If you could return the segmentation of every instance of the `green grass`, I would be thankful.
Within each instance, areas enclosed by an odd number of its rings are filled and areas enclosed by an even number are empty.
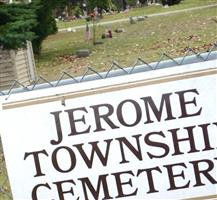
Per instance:
[[[0,200],[12,200],[11,196],[10,187],[7,175],[7,172],[5,167],[5,163],[3,155],[2,147],[1,143],[1,139],[0,142],[0,185],[1,189],[5,190],[3,191],[1,191],[0,194]]]
[[[66,70],[70,73],[76,76],[81,75],[86,69],[88,65],[93,66],[96,70],[103,71],[107,70],[112,61],[115,60],[119,62],[122,66],[131,66],[137,58],[140,57],[150,62],[158,60],[162,53],[167,53],[172,56],[175,57],[183,56],[185,52],[184,49],[189,46],[194,48],[197,51],[206,51],[211,45],[213,43],[217,41],[217,23],[213,20],[217,15],[217,7],[194,11],[158,17],[147,18],[144,22],[138,22],[134,25],[130,25],[129,22],[114,24],[110,27],[114,30],[121,27],[125,29],[125,33],[113,33],[114,38],[102,40],[105,43],[93,46],[91,41],[89,42],[85,41],[85,30],[79,30],[74,33],[61,33],[48,37],[43,44],[42,54],[37,61],[37,67],[38,73],[45,76],[50,80],[57,80],[62,70]],[[82,48],[88,48],[92,50],[92,54],[86,58],[78,58],[74,55],[76,50]],[[108,26],[97,26],[97,37],[100,41],[100,36]]]
[[[129,10],[131,11],[124,13],[119,13],[107,15],[104,15],[103,19],[100,21],[102,22],[120,19],[124,18],[128,18],[130,16],[136,16],[152,14],[156,13],[160,13],[177,10],[188,8],[196,7],[201,6],[213,4],[217,3],[217,0],[183,0],[180,4],[172,6],[166,9],[161,6],[151,6],[140,8],[134,8]],[[66,28],[70,27],[83,25],[85,24],[85,20],[83,19],[78,19],[67,22],[65,22],[61,21],[57,23],[57,25],[59,29]]]

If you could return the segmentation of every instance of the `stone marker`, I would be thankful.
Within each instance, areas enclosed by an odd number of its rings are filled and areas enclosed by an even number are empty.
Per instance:
[[[90,51],[89,49],[80,49],[76,51],[76,55],[79,57],[85,57],[89,56],[91,52]]]
[[[144,21],[147,17],[148,16],[138,16],[137,19],[138,23],[140,21]]]
[[[132,16],[129,17],[130,24],[135,24],[136,23]]]

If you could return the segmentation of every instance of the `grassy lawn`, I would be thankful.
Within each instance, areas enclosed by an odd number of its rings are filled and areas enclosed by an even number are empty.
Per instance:
[[[118,13],[109,15],[105,15],[101,21],[101,22],[115,20],[125,18],[127,18],[131,16],[136,16],[152,14],[156,13],[160,13],[177,10],[188,8],[196,7],[201,6],[213,4],[217,3],[217,0],[183,0],[180,4],[172,6],[166,9],[161,6],[151,6],[140,8],[134,8],[129,11],[130,12],[122,13]],[[84,19],[78,19],[76,20],[75,20],[67,22],[63,22],[61,21],[57,23],[58,28],[63,29],[61,28],[65,28],[82,25],[86,24]]]
[[[1,191],[0,192],[0,200],[12,200],[10,190],[9,182],[7,176],[7,172],[5,167],[5,163],[2,150],[1,141],[0,139],[0,189],[3,189],[4,191],[5,192]]]
[[[79,30],[76,32],[59,33],[49,37],[44,41],[43,46],[42,54],[37,60],[37,66],[38,74],[44,75],[46,77],[50,80],[57,80],[62,70],[66,70],[73,75],[81,75],[86,70],[86,66],[93,66],[96,70],[103,71],[107,70],[114,59],[123,66],[130,66],[139,57],[140,57],[150,62],[158,59],[162,53],[167,53],[174,57],[184,56],[186,46],[187,47],[192,47],[197,51],[206,51],[213,43],[217,41],[217,23],[215,22],[217,14],[217,7],[164,16],[148,18],[141,22],[131,25],[127,22],[104,26],[97,26],[97,38],[104,43],[100,45],[92,45],[92,41],[85,41],[85,30]],[[126,31],[122,33],[113,33],[113,38],[109,39],[101,40],[101,35],[109,26],[113,31],[117,28],[122,28]],[[79,58],[74,55],[76,50],[83,48],[88,48],[92,50],[91,56],[84,58]],[[189,1],[185,0],[185,2],[192,2],[189,0]]]

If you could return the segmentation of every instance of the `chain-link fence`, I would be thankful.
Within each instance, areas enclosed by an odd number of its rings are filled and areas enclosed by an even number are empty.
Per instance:
[[[158,61],[153,63],[149,63],[139,57],[136,62],[131,66],[127,68],[124,68],[117,63],[118,62],[113,62],[111,66],[106,72],[100,73],[88,66],[86,71],[83,76],[74,78],[70,73],[64,72],[57,81],[53,82],[48,81],[45,77],[39,76],[38,80],[32,85],[26,87],[21,83],[17,80],[14,81],[10,88],[6,91],[0,91],[0,96],[4,96],[6,101],[13,93],[22,92],[26,92],[38,89],[41,89],[49,87],[56,87],[69,84],[80,83],[85,81],[89,81],[124,75],[142,72],[154,70],[171,67],[177,66],[206,61],[214,59],[217,59],[217,51],[215,51],[217,48],[217,42],[213,46],[204,53],[197,53],[194,49],[188,48],[184,56],[177,58],[173,58],[166,54],[163,54]],[[9,181],[7,173],[1,140],[0,136],[0,200],[12,200],[12,198]],[[116,67],[119,70],[115,70]],[[66,77],[69,79],[64,79]]]
[[[209,60],[216,59],[216,54],[215,50],[217,49],[217,43],[215,43],[208,49],[207,49],[205,53],[197,53],[194,49],[190,48],[185,48],[185,53],[183,57],[176,58],[172,58],[171,56],[164,53],[157,62],[149,63],[144,60],[145,59],[139,58],[136,61],[136,62],[129,67],[122,67],[117,61],[113,61],[111,65],[106,72],[97,72],[93,67],[87,67],[87,69],[83,76],[77,77],[76,78],[72,75],[65,71],[61,74],[59,80],[51,82],[44,77],[40,75],[38,78],[32,85],[28,86],[23,85],[19,80],[14,80],[10,88],[6,91],[0,91],[0,96],[6,96],[6,99],[8,99],[12,93],[23,92],[46,88],[51,87],[56,87],[69,84],[79,83],[87,81],[91,81],[100,79],[104,79],[117,76],[127,75],[135,73],[143,72],[171,67],[184,65],[194,63],[200,62],[204,62]]]

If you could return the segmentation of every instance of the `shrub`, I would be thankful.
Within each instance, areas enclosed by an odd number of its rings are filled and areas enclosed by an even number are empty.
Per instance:
[[[180,3],[182,0],[161,0],[163,5],[169,5],[169,6]]]
[[[26,40],[30,40],[30,41],[36,38],[36,34],[31,29],[37,26],[37,17],[34,11],[34,9],[29,6],[25,4],[3,4],[1,5],[0,6],[0,47],[2,47],[5,49],[16,49],[27,46],[26,45]]]
[[[137,2],[137,0],[127,0],[127,4],[130,6],[135,6]]]

